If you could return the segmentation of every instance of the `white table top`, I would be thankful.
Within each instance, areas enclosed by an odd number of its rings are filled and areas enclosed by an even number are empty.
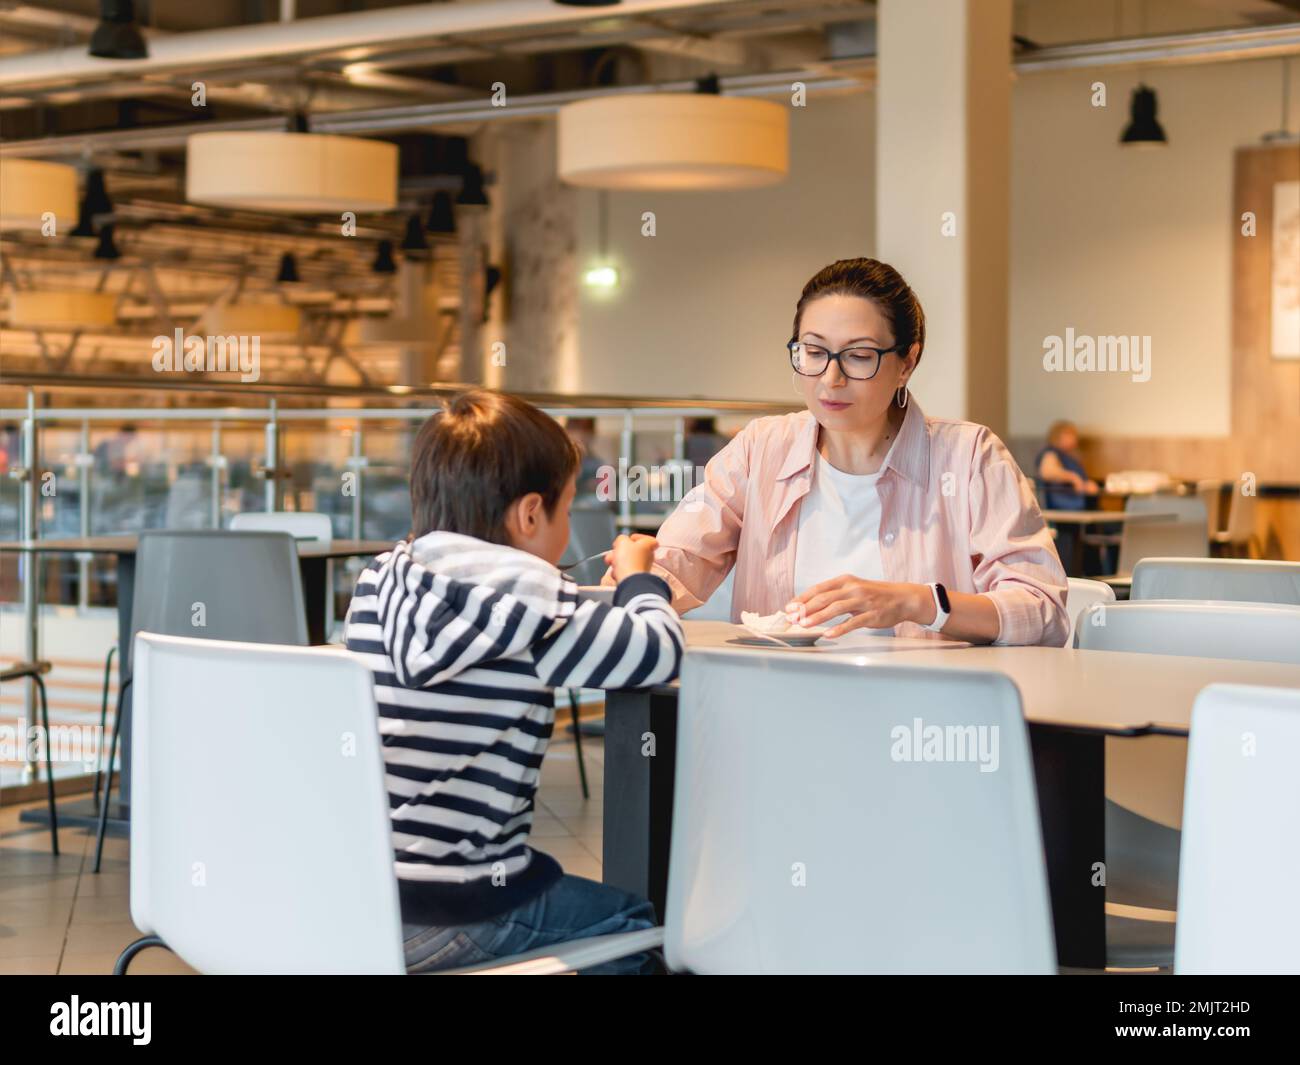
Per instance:
[[[911,649],[921,641],[909,640],[907,650],[880,650],[892,637],[858,637],[858,647],[850,646],[854,633],[838,648],[785,649],[728,644],[731,639],[749,634],[742,627],[722,622],[684,620],[688,651],[707,648],[739,655],[827,654],[865,666],[880,665],[997,671],[1010,676],[1020,690],[1028,722],[1120,734],[1150,731],[1186,736],[1195,697],[1211,682],[1300,688],[1300,665],[1047,647],[942,647]]]

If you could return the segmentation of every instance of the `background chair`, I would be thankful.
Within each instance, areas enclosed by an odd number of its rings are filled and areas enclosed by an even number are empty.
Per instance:
[[[1065,646],[1075,646],[1075,630],[1079,616],[1086,609],[1095,603],[1110,603],[1116,600],[1115,592],[1109,585],[1103,582],[1081,578],[1069,577],[1068,582],[1067,608],[1070,618],[1070,629]]]
[[[573,507],[570,516],[570,541],[560,565],[569,565],[609,549],[617,535],[615,511],[606,506],[592,507]],[[583,798],[589,798],[589,789],[581,744],[582,734],[597,736],[603,735],[603,720],[581,724],[579,717],[579,708],[584,699],[603,701],[603,693],[585,696],[581,689],[557,688],[555,694],[557,708],[567,703],[571,718],[569,730],[573,735]],[[607,568],[602,558],[596,558],[573,567],[568,574],[581,585],[598,585]]]
[[[229,528],[233,531],[275,531],[288,533],[296,539],[311,539],[327,546],[332,543],[333,533],[332,523],[329,515],[323,513],[274,511],[270,512],[239,512],[232,517]]]
[[[669,967],[704,973],[822,973],[1055,972],[1055,951],[1034,777],[1018,691],[1008,677],[987,672],[859,665],[827,657],[691,649],[686,656],[682,679],[665,939]],[[975,762],[895,761],[912,740],[899,738],[922,725],[991,730],[998,741],[998,770],[984,773]],[[791,706],[798,706],[799,728],[789,728]]]
[[[293,538],[285,532],[187,531],[168,530],[143,532],[138,540],[132,606],[132,636],[143,631],[218,640],[307,645],[308,634],[297,552]],[[119,655],[119,682],[117,707],[100,810],[94,871],[99,872],[124,700],[135,676],[129,647]]]
[[[1221,504],[1223,492],[1225,485],[1223,481],[1212,479],[1204,479],[1196,482],[1196,494],[1206,506],[1207,520],[1207,533],[1211,543],[1221,529]]]
[[[1300,605],[1300,563],[1268,560],[1217,559],[1145,558],[1134,568],[1131,598],[1135,600],[1212,600]]]
[[[1300,691],[1238,685],[1212,685],[1199,694],[1192,714],[1178,894],[1178,923],[1174,968],[1178,974],[1294,974],[1300,971],[1300,923],[1295,914],[1296,883],[1300,881],[1300,845],[1295,834],[1295,815],[1300,806],[1300,778],[1295,769],[1295,752],[1300,749]]]
[[[683,618],[691,620],[713,620],[730,622],[735,570],[733,566],[724,580],[704,604],[683,614]]]
[[[615,511],[607,507],[585,508],[573,507],[570,516],[570,541],[560,565],[568,565],[598,553],[608,551],[617,535]],[[595,585],[599,583],[607,567],[600,557],[568,570],[570,576],[580,584]]]
[[[331,517],[326,513],[277,511],[263,512],[239,512],[231,518],[231,531],[272,531],[288,533],[297,540],[310,540],[327,547],[332,543],[333,529]],[[342,644],[341,626],[335,624],[335,580],[334,559],[326,559],[325,564],[325,632],[330,643]]]
[[[1214,545],[1233,555],[1248,558],[1258,541],[1255,528],[1257,495],[1243,493],[1240,485],[1236,485],[1230,497],[1226,528],[1215,532],[1211,538]]]
[[[142,634],[136,639],[134,757],[131,835],[131,916],[144,936],[123,950],[114,972],[124,974],[135,955],[148,946],[166,946],[200,972],[215,974],[401,974],[405,970],[388,801],[370,671],[350,653],[332,648],[293,648]],[[654,948],[662,941],[662,928],[565,944],[458,972],[567,972]],[[255,742],[230,743],[230,736],[257,737]],[[292,845],[286,845],[286,825],[292,822]],[[311,816],[295,814],[306,802]],[[227,787],[233,774],[240,787]]]
[[[1182,809],[1187,741],[1174,737],[1106,740],[1107,775],[1106,836],[1107,843],[1108,959],[1115,966],[1167,966],[1173,962],[1181,819],[1167,811]],[[1300,663],[1300,607],[1238,603],[1208,602],[1135,601],[1091,606],[1078,619],[1076,646],[1085,649]]]
[[[1172,520],[1125,522],[1121,536],[1117,577],[1129,578],[1140,559],[1151,557],[1207,557],[1209,553],[1208,521],[1205,502],[1198,497],[1167,494],[1129,496],[1125,509],[1129,514],[1153,514],[1166,513],[1176,515]]]

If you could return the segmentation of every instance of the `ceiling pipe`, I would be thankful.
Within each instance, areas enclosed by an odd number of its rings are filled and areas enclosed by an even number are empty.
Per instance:
[[[545,0],[485,0],[473,4],[429,3],[272,23],[262,23],[172,35],[150,42],[148,58],[133,60],[95,60],[80,46],[29,53],[0,60],[0,89],[13,90],[52,84],[183,70],[193,72],[216,64],[290,58],[335,51],[453,35],[569,24],[611,18],[609,11],[555,4]],[[616,18],[709,6],[715,8],[739,2],[730,0],[622,0]]]
[[[1299,22],[1262,30],[1251,28],[1043,48],[1016,56],[1013,65],[1017,74],[1087,67],[1152,66],[1253,59],[1300,53],[1300,26]],[[611,94],[653,91],[690,92],[695,82],[685,80],[668,83],[604,87],[512,97],[510,108],[493,108],[487,100],[424,103],[312,115],[313,130],[323,133],[375,134],[550,115],[567,103]],[[262,118],[172,125],[150,128],[112,130],[0,143],[0,154],[27,157],[74,158],[104,150],[138,151],[182,148],[191,133],[218,131],[284,130],[287,122],[283,117]],[[787,95],[792,81],[803,81],[810,92],[860,89],[874,83],[876,59],[869,56],[818,63],[808,69],[721,78],[722,88],[728,95]],[[1,76],[6,61],[0,61]]]
[[[445,103],[430,103],[311,115],[312,132],[361,135],[458,126],[467,123],[528,118],[553,114],[567,103],[608,95],[659,92],[693,92],[696,86],[694,79],[653,85],[608,87],[511,97],[509,108],[492,107],[489,98]],[[123,151],[165,150],[184,147],[190,133],[222,131],[282,131],[289,127],[285,116],[251,119],[178,124],[149,128],[109,130],[19,141],[0,142],[0,156],[76,158],[106,150]],[[793,71],[720,78],[722,88],[727,94],[748,96],[789,95],[792,80],[803,80],[810,92],[853,89],[863,87],[855,67],[854,76]]]

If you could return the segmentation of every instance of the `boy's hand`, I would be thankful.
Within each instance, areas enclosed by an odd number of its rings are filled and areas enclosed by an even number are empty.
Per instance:
[[[631,574],[649,572],[657,545],[657,540],[652,536],[636,533],[631,536],[621,535],[617,537],[610,551],[605,554],[604,559],[612,568],[614,579],[620,581]]]

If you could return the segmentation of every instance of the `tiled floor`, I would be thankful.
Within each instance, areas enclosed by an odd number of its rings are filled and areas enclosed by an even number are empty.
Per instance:
[[[126,838],[106,840],[102,872],[93,874],[94,834],[66,828],[60,832],[61,855],[53,857],[47,829],[18,822],[19,806],[0,807],[0,974],[110,973],[119,951],[140,935],[129,919],[128,844]],[[552,854],[569,873],[599,880],[601,875],[603,748],[600,739],[584,738],[583,747],[591,797],[582,799],[574,745],[563,726],[557,724],[556,736],[544,762],[532,840],[534,847]],[[132,973],[185,974],[193,971],[167,950],[148,949],[132,962]]]

